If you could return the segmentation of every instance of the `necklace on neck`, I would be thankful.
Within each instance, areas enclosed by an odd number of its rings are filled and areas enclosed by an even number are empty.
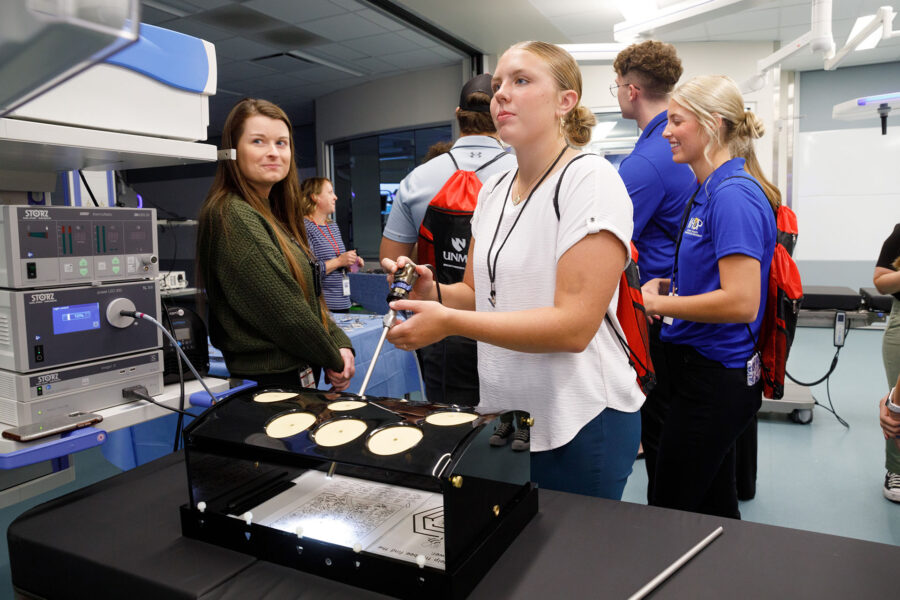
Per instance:
[[[531,180],[527,187],[523,189],[521,186],[521,179],[516,175],[516,193],[511,199],[513,206],[517,206],[529,196],[522,195],[524,191],[525,195],[535,184],[539,179],[543,179],[547,176],[549,172],[556,164],[562,155],[569,146],[565,145],[559,154],[548,163],[548,167],[537,177]]]

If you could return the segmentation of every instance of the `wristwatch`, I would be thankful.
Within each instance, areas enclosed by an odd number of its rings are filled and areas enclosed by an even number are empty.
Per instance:
[[[891,413],[900,413],[900,406],[899,406],[893,402],[892,398],[895,388],[892,388],[888,395],[886,397],[885,401],[885,405]]]

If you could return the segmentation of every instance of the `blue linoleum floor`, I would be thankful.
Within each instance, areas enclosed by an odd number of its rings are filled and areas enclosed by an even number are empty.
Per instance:
[[[794,423],[784,415],[761,415],[759,427],[757,498],[741,504],[743,519],[750,521],[850,537],[896,545],[900,544],[900,505],[887,501],[880,492],[884,474],[884,442],[878,425],[876,403],[887,391],[881,358],[881,330],[850,330],[829,388],[836,411],[851,425],[848,430],[823,408],[815,407],[813,421],[806,425]],[[788,366],[789,373],[802,381],[814,381],[828,371],[834,351],[831,329],[799,328]],[[0,511],[0,524],[4,531],[15,517],[35,505],[118,473],[118,469],[107,462],[99,448],[75,455],[76,482]],[[646,503],[646,475],[642,461],[637,461],[624,493],[624,501]],[[6,544],[0,544],[0,599],[13,597]],[[817,401],[827,404],[825,384],[812,388]]]
[[[887,391],[881,356],[881,330],[852,329],[849,334],[830,382],[831,399],[837,412],[851,427],[846,429],[828,412],[816,405],[812,422],[806,425],[794,423],[785,415],[761,414],[759,424],[757,493],[753,500],[740,503],[744,520],[874,541],[896,545],[900,544],[900,505],[884,499],[881,489],[884,477],[884,442],[878,422],[876,403]],[[787,371],[800,381],[815,381],[827,372],[835,350],[830,329],[798,328]],[[645,503],[647,479],[643,461],[637,461],[622,498],[628,502]],[[827,405],[826,386],[822,384],[811,388],[816,400]]]

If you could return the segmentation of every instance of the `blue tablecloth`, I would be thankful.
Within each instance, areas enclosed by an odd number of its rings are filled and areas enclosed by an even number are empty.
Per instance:
[[[420,390],[415,354],[411,352],[399,350],[389,342],[385,340],[366,391],[367,395],[371,395],[398,398],[411,392]],[[338,325],[346,332],[352,343],[356,354],[356,372],[347,391],[358,392],[370,363],[383,329],[382,315],[370,315],[349,313],[332,315]],[[323,389],[327,387],[321,379],[318,386]]]
[[[414,353],[399,350],[389,342],[385,341],[368,386],[367,394],[396,398],[420,389],[420,385]],[[352,342],[356,355],[356,374],[352,380],[348,391],[358,392],[370,363],[382,331],[382,315],[375,315],[349,313],[345,314],[332,314],[332,318],[346,333]],[[229,377],[220,351],[210,345],[210,375],[217,377]],[[318,386],[323,389],[329,387],[321,379]]]

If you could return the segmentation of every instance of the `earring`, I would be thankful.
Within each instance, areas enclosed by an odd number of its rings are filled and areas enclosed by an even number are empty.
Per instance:
[[[564,116],[560,116],[559,127],[559,132],[561,137],[565,138],[565,118]]]

